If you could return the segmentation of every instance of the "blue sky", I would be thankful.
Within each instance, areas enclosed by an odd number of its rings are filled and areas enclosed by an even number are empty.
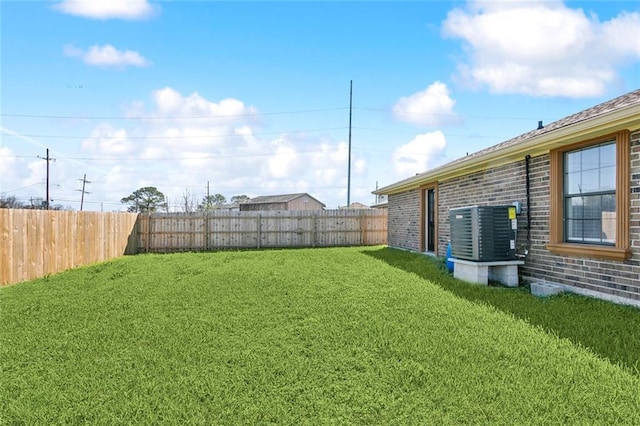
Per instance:
[[[206,193],[206,185],[226,197],[308,192],[332,209],[347,202],[349,83],[353,79],[351,202],[373,203],[375,189],[534,129],[539,121],[550,122],[640,87],[640,4],[636,1],[600,1],[269,2],[95,1],[1,2],[1,71],[0,194],[26,200],[44,196],[46,171],[45,148],[51,150],[51,197],[54,203],[78,209],[83,175],[87,175],[85,210],[125,210],[119,200],[142,186],[155,186],[167,196],[172,210],[180,210],[186,197],[199,202]]]

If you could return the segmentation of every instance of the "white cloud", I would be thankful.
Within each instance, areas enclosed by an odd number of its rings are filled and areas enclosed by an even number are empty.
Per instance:
[[[0,146],[0,196],[3,196],[5,192],[10,191],[22,185],[17,184],[17,180],[14,176],[23,168],[19,167],[18,160],[13,151],[7,147]],[[12,195],[11,193],[6,195]]]
[[[130,117],[141,118],[113,124],[104,123],[96,127],[82,143],[85,157],[111,159],[93,163],[108,171],[108,176],[87,176],[92,182],[90,192],[119,200],[144,185],[156,186],[168,197],[172,205],[180,200],[186,188],[200,200],[204,195],[207,181],[212,193],[221,193],[229,199],[234,195],[245,194],[251,196],[300,192],[308,192],[332,208],[345,204],[346,192],[348,150],[346,142],[323,137],[310,136],[303,133],[261,134],[263,122],[258,109],[237,99],[229,98],[213,101],[198,93],[184,94],[170,87],[165,87],[152,92],[148,102],[134,101],[124,107]],[[367,174],[367,161],[355,152],[352,157],[352,197],[361,194],[366,202],[374,185],[364,188],[355,185],[355,179]]]
[[[268,162],[269,177],[274,178],[286,178],[293,175],[297,172],[296,165],[299,164],[298,159],[298,155],[293,146],[287,146],[281,139],[273,143],[275,149],[275,153],[269,157]]]
[[[184,96],[173,88],[166,87],[152,92],[152,99],[155,105],[157,114],[161,116],[169,116],[181,118],[181,124],[190,123],[197,125],[205,124],[214,126],[223,123],[228,124],[237,121],[253,121],[255,115],[258,115],[258,110],[254,107],[246,107],[242,101],[236,99],[230,98],[223,99],[217,103],[209,101],[196,92],[188,96]]]
[[[613,19],[602,24],[601,32],[603,36],[602,39],[607,51],[611,52],[616,56],[621,57],[640,58],[640,13],[629,13],[623,12]]]
[[[0,197],[16,197],[21,203],[28,203],[30,198],[43,198],[45,189],[46,163],[42,158],[28,158],[24,156],[19,156],[15,151],[8,147],[0,146]],[[3,128],[3,133],[12,134],[13,132]],[[30,197],[24,197],[25,191],[29,193]]]
[[[458,117],[454,112],[455,101],[449,95],[449,91],[446,84],[436,81],[424,90],[413,94],[407,97],[403,97],[397,101],[393,108],[393,112],[397,119],[414,124],[424,126],[435,126],[454,123],[459,121]]]
[[[335,189],[335,187],[346,188],[349,151],[347,142],[338,142],[337,144],[326,142],[322,142],[317,151],[306,154],[307,158],[305,166],[312,169],[314,174],[313,180],[317,182],[324,182]],[[363,175],[366,171],[366,160],[357,157],[352,151],[352,177],[358,175]]]
[[[51,196],[56,203],[79,209],[81,180],[85,173],[89,182],[84,202],[85,210],[122,210],[127,208],[118,201],[140,187],[155,186],[168,197],[172,209],[180,208],[182,194],[188,189],[199,202],[206,193],[206,186],[209,181],[211,193],[221,193],[229,199],[235,195],[244,194],[251,196],[300,192],[308,192],[331,208],[346,204],[348,145],[346,141],[308,132],[274,133],[273,129],[264,127],[266,121],[255,107],[235,98],[212,100],[198,93],[182,93],[169,86],[150,93],[149,99],[133,100],[124,107],[133,119],[101,122],[85,133],[86,137],[75,144],[66,143],[50,154],[58,160],[51,164]],[[22,158],[2,158],[13,154],[4,147],[0,150],[0,191],[19,188],[26,188],[16,193],[23,200],[44,195],[47,162],[35,157],[28,161]],[[375,179],[367,180],[367,173],[371,173],[367,154],[356,149],[352,154],[352,171],[351,201],[374,202],[370,193],[375,187]],[[39,148],[44,147],[37,140],[29,140]]]
[[[136,20],[148,18],[154,15],[158,10],[157,6],[153,6],[146,0],[64,0],[53,7],[59,11],[71,15],[100,20],[113,19]]]
[[[102,67],[112,67],[123,68],[128,66],[143,67],[148,67],[151,63],[145,58],[137,52],[129,50],[122,51],[109,44],[101,46],[97,45],[93,45],[86,51],[73,45],[66,45],[63,50],[65,55],[71,57],[78,57],[87,65]]]
[[[444,135],[441,131],[437,131],[417,135],[413,140],[395,150],[392,156],[392,160],[394,172],[397,178],[405,178],[425,171],[435,166],[443,157],[446,146],[446,140]]]
[[[0,170],[2,170],[4,176],[4,172],[7,171],[11,174],[14,165],[17,159],[14,154],[12,150],[7,147],[0,146]]]
[[[128,155],[134,151],[134,144],[128,137],[126,129],[117,129],[108,124],[103,124],[93,129],[89,138],[83,140],[81,144],[83,150],[91,152],[96,155],[104,157],[123,155]]]
[[[448,37],[460,39],[464,41],[464,49],[468,56],[458,67],[457,80],[469,86],[486,87],[493,93],[517,93],[538,96],[559,96],[572,97],[595,96],[603,94],[607,86],[617,81],[617,69],[626,62],[640,60],[640,13],[623,13],[605,22],[600,22],[595,15],[587,15],[583,10],[566,7],[561,1],[496,2],[470,1],[466,9],[456,8],[449,13],[443,24],[443,34]]]

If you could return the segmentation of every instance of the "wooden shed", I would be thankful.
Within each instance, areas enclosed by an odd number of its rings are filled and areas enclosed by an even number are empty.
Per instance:
[[[322,210],[327,206],[307,193],[296,193],[294,194],[272,195],[255,197],[248,201],[240,204],[240,211],[273,211],[278,210],[282,211],[305,210]]]

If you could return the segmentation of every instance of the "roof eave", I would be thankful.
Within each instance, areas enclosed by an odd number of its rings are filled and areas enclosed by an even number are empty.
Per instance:
[[[541,155],[561,146],[566,145],[590,138],[594,138],[625,129],[632,130],[640,128],[640,105],[635,104],[599,116],[565,126],[555,130],[532,137],[528,139],[483,155],[477,156],[435,169],[431,172],[428,171],[373,191],[377,195],[386,195],[399,193],[418,188],[422,185],[436,181],[458,177],[472,172],[502,165],[512,162],[518,158],[528,155],[532,156]]]

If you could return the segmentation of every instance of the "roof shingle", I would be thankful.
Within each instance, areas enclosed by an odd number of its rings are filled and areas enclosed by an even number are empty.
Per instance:
[[[448,168],[457,164],[479,158],[491,153],[525,142],[535,137],[548,133],[556,131],[560,129],[586,120],[590,120],[602,115],[637,104],[640,109],[640,89],[639,89],[623,95],[550,123],[539,129],[533,130],[487,148],[457,159],[414,176],[402,180],[390,186],[394,186],[406,181],[412,181],[423,175],[438,173],[439,169]],[[384,191],[386,187],[373,192]]]

